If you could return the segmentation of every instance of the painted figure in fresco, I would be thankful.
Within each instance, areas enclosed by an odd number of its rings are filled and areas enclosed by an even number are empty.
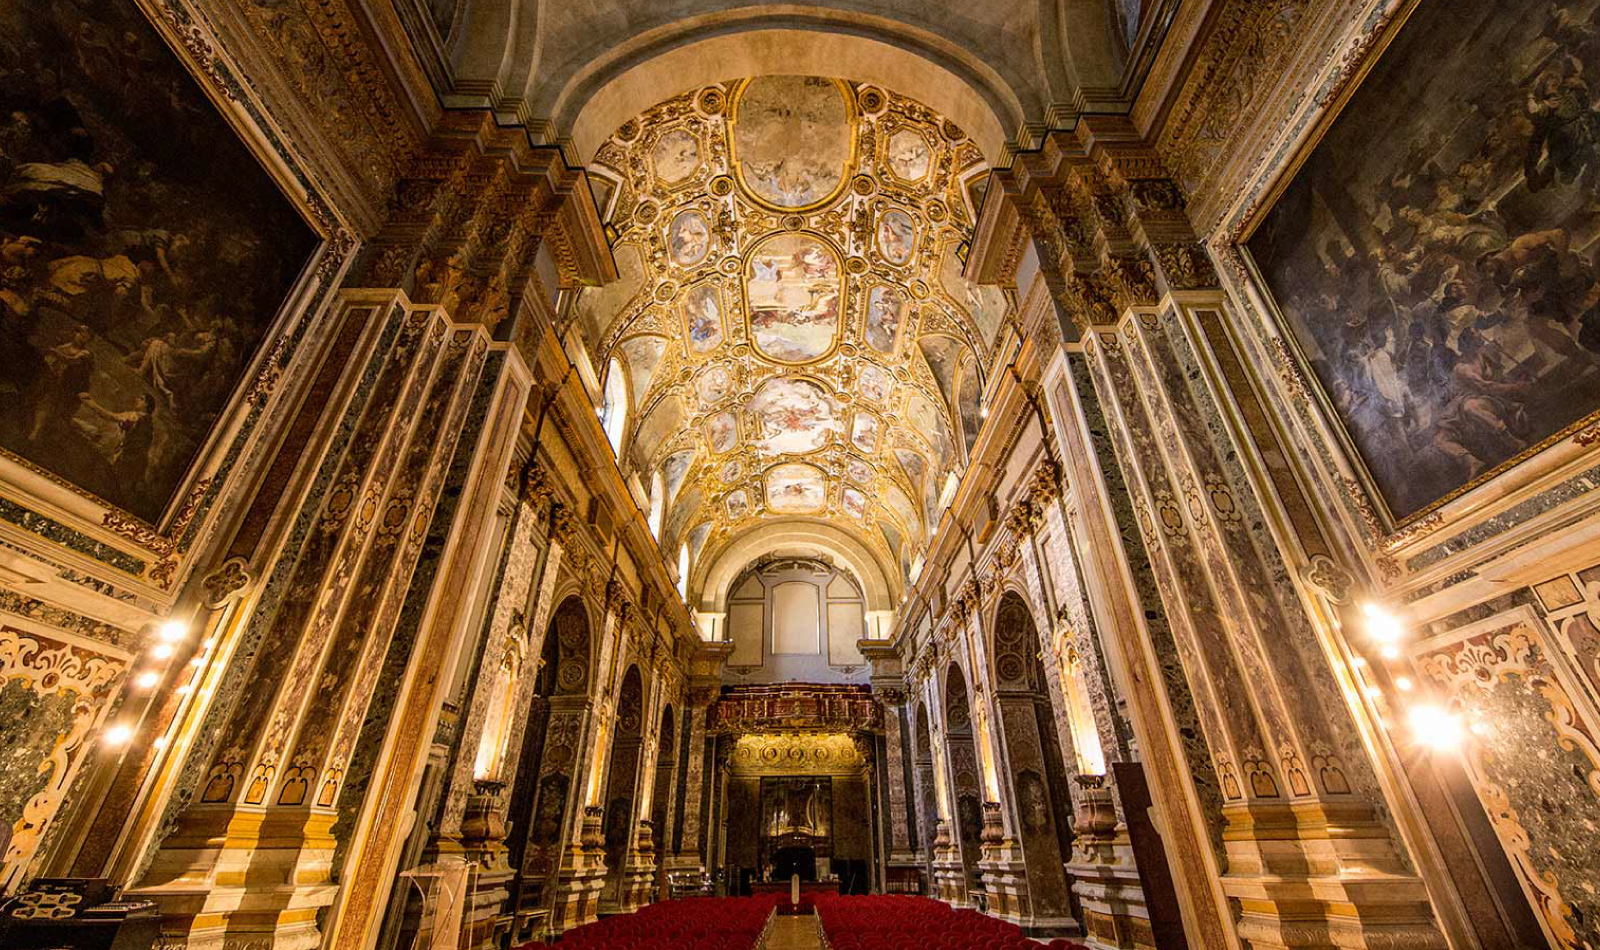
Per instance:
[[[915,237],[915,226],[910,217],[903,212],[896,210],[885,213],[880,219],[879,228],[879,237],[880,247],[885,257],[893,263],[903,264],[910,260],[914,249]]]
[[[813,77],[769,76],[752,80],[739,94],[734,134],[741,177],[748,190],[779,207],[801,207],[828,196],[842,181],[851,146],[848,108],[838,86],[830,80]]]
[[[699,353],[708,352],[720,344],[722,337],[722,322],[716,289],[703,284],[688,295],[684,305],[690,348]]]
[[[153,427],[155,400],[148,394],[141,394],[134,409],[120,411],[109,409],[87,392],[80,394],[84,408],[91,410],[87,416],[81,414],[72,421],[91,444],[102,446],[109,469],[116,478],[136,481],[146,477],[155,437]]]
[[[880,286],[874,289],[870,295],[865,329],[868,344],[881,352],[889,352],[893,350],[901,319],[904,301],[900,295],[889,288]]]
[[[1600,6],[1590,0],[1558,0],[1517,12],[1487,0],[1421,5],[1250,242],[1251,250],[1393,513],[1404,518],[1517,456],[1600,407],[1600,280],[1594,236],[1600,229]],[[1450,62],[1449,76],[1421,75],[1418,62]]]
[[[751,309],[750,324],[757,348],[770,357],[800,363],[826,354],[837,334],[839,318],[839,262],[815,239],[804,235],[782,238],[763,246],[751,259],[751,277],[746,288]]]
[[[696,212],[680,214],[674,221],[671,231],[670,253],[674,262],[687,266],[697,263],[705,258],[710,250],[711,234],[705,218]]]
[[[94,372],[94,356],[90,349],[91,335],[86,327],[79,325],[74,327],[68,340],[46,351],[44,362],[51,384],[35,407],[28,435],[29,441],[37,441],[52,433],[52,426],[75,415],[83,395],[88,391]]]

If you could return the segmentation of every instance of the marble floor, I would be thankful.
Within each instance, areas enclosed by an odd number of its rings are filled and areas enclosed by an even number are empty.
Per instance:
[[[817,920],[815,916],[778,916],[775,920],[766,945],[766,950],[820,950],[821,944],[817,928]]]

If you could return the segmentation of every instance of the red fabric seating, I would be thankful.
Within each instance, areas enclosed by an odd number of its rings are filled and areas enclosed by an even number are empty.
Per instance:
[[[1018,926],[968,909],[957,910],[944,903],[924,897],[904,895],[841,896],[821,895],[814,902],[831,950],[1040,950],[1045,945],[1025,937]],[[1048,945],[1049,950],[1085,950],[1081,945],[1060,939]]]
[[[693,897],[650,904],[631,914],[605,918],[566,932],[553,945],[554,950],[749,950],[761,934],[779,901],[779,896],[728,898]],[[546,944],[534,943],[517,950],[546,950]]]

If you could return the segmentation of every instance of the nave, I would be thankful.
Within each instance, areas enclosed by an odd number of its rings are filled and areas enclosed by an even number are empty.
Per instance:
[[[789,895],[775,894],[741,898],[692,897],[657,903],[628,915],[608,917],[569,931],[556,943],[531,942],[512,950],[785,950],[1087,950],[1083,945],[1060,937],[1048,941],[1025,938],[1020,928],[970,910],[956,910],[934,899],[905,896],[848,896],[815,892],[793,901]],[[798,879],[794,880],[794,894],[799,894]]]
[[[0,948],[24,950],[595,950],[616,945],[725,950],[811,938],[835,950],[1025,950],[1063,940],[1090,950],[1600,950],[1600,0],[0,0]]]

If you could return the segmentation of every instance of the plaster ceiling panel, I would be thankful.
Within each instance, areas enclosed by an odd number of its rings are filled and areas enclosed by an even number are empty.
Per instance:
[[[637,407],[645,404],[648,391],[656,370],[666,349],[666,341],[660,337],[640,336],[626,339],[619,345],[626,362],[627,375],[630,383],[632,405]]]
[[[960,434],[972,430],[956,413],[979,411],[962,400],[965,367],[991,358],[989,341],[1006,315],[1007,297],[945,273],[973,227],[965,189],[985,169],[980,152],[959,128],[920,103],[881,88],[826,79],[773,76],[706,87],[666,101],[619,128],[597,151],[598,172],[618,183],[609,223],[627,286],[579,298],[585,328],[617,347],[633,376],[635,402],[646,414],[626,452],[640,473],[662,468],[670,498],[695,501],[670,510],[669,531],[712,554],[765,519],[800,517],[837,526],[902,570],[922,544],[933,500],[961,463]]]
[[[927,335],[918,341],[920,350],[939,386],[940,391],[947,405],[956,405],[955,387],[957,370],[964,348],[959,342],[950,337],[941,335]]]
[[[695,453],[691,450],[678,452],[669,456],[663,465],[663,478],[667,500],[671,501],[676,495],[693,461]]]
[[[768,507],[775,512],[787,514],[818,512],[825,504],[827,495],[826,480],[821,470],[814,466],[802,463],[786,463],[774,467],[766,475]]]
[[[752,343],[760,355],[778,363],[801,364],[817,361],[831,352],[839,336],[843,268],[838,251],[820,236],[802,233],[782,233],[763,240],[751,253],[745,287]]]
[[[758,427],[758,444],[763,451],[773,454],[806,454],[822,448],[834,436],[842,432],[838,403],[815,381],[778,376],[765,383],[749,404],[750,415]]]
[[[619,276],[617,280],[603,286],[583,288],[576,305],[580,324],[588,340],[596,347],[606,338],[617,319],[630,313],[636,304],[641,291],[647,287],[647,267],[643,251],[637,244],[623,242],[612,249]]]

